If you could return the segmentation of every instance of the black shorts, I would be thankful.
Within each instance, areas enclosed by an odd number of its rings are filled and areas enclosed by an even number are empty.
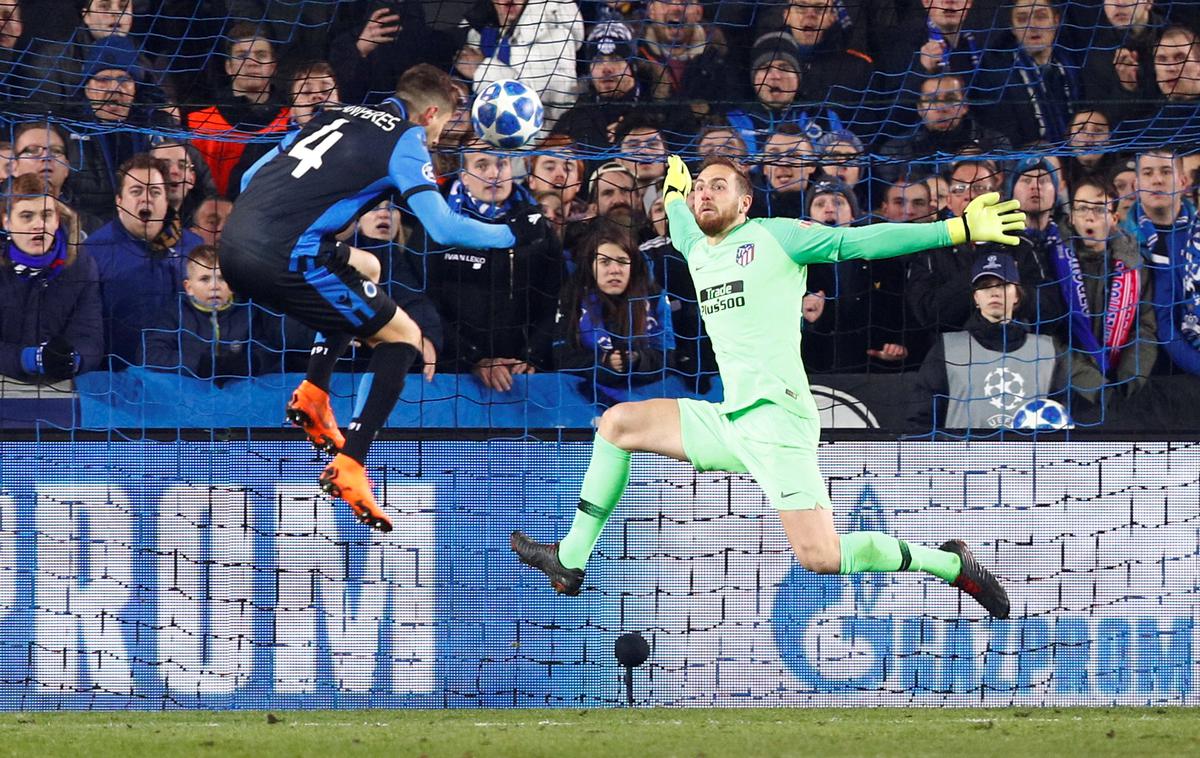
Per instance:
[[[317,256],[303,258],[298,272],[290,269],[291,261],[287,259],[275,261],[242,251],[222,240],[220,263],[222,274],[236,295],[290,316],[323,334],[348,333],[360,337],[372,337],[394,317],[397,307],[390,296],[374,283],[366,279],[349,264],[350,247],[333,239],[322,239]]]

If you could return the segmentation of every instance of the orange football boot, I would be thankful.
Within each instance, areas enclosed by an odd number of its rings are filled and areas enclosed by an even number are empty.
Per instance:
[[[373,493],[373,487],[362,464],[344,454],[339,454],[326,467],[319,480],[321,489],[329,495],[343,499],[350,507],[359,521],[383,532],[390,532],[393,528],[390,520],[377,505]]]
[[[306,380],[295,390],[286,408],[287,419],[305,432],[309,440],[318,450],[333,455],[338,453],[345,444],[345,439],[338,426],[331,407],[328,393]]]

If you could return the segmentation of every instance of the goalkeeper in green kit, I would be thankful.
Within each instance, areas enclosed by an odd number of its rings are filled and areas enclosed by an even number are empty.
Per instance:
[[[672,241],[687,259],[726,394],[721,404],[685,399],[662,399],[618,404],[602,414],[571,530],[560,543],[538,543],[520,531],[512,533],[511,545],[521,561],[545,573],[558,593],[577,596],[583,584],[584,569],[600,533],[628,484],[632,451],[654,452],[691,464],[697,469],[751,473],[779,513],[783,528],[801,566],[818,573],[921,571],[937,576],[972,596],[995,618],[1009,617],[1008,596],[994,575],[978,564],[962,540],[949,540],[936,549],[904,542],[880,532],[855,532],[839,536],[833,522],[829,497],[818,467],[819,416],[801,360],[800,340],[807,265],[857,258],[886,258],[978,240],[1015,245],[1025,222],[1016,200],[1002,203],[996,192],[974,199],[961,218],[935,223],[832,228],[792,219],[747,219],[752,197],[746,170],[732,160],[713,156],[704,162],[695,182],[679,157],[670,155],[663,193]]]

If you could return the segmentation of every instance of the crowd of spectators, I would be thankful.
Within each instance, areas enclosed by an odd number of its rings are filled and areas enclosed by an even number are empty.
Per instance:
[[[1158,376],[1200,376],[1200,221],[1195,210],[1200,133],[1200,12],[1196,4],[1166,0],[645,0],[477,0],[452,24],[421,0],[277,3],[253,0],[0,0],[0,178],[6,182],[0,267],[0,374],[23,381],[61,381],[83,371],[141,366],[222,381],[300,367],[313,335],[306,327],[239,300],[220,276],[220,234],[249,166],[329,104],[380,104],[406,67],[426,61],[452,72],[461,100],[434,158],[438,180],[454,212],[493,222],[540,211],[540,236],[511,251],[439,249],[395,198],[382,197],[340,236],[380,258],[384,285],[423,328],[424,374],[466,373],[497,393],[510,391],[516,375],[547,371],[578,372],[599,387],[630,386],[678,375],[703,392],[716,369],[684,258],[672,245],[658,192],[667,154],[736,156],[750,164],[756,191],[751,216],[791,216],[833,226],[927,222],[959,215],[978,196],[995,191],[1019,200],[1029,225],[1016,248],[970,243],[905,258],[811,266],[804,301],[803,352],[810,373],[914,372],[931,400],[915,416],[918,426],[1001,425],[1011,410],[985,378],[1005,355],[1020,355],[1027,394],[1060,396],[1080,418],[1098,418],[1139,396]],[[473,93],[501,78],[519,78],[539,92],[547,121],[531,152],[501,155],[473,135],[468,116]]]

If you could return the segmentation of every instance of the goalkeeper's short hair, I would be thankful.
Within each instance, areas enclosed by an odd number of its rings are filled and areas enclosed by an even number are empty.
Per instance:
[[[724,166],[733,170],[737,178],[741,194],[753,195],[753,189],[748,171],[743,164],[729,157],[713,155],[708,157],[703,161],[697,174],[701,173],[707,168],[714,165]]]

